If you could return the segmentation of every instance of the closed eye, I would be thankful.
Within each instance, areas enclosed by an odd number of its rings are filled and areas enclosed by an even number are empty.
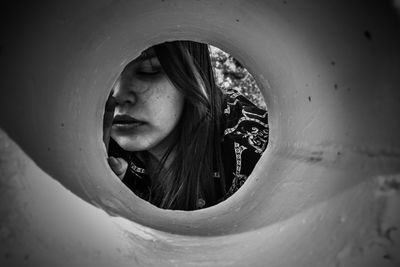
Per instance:
[[[138,69],[140,70],[136,70],[136,74],[138,75],[145,76],[151,76],[156,75],[161,73],[163,71],[160,69]]]
[[[142,76],[153,76],[161,73],[162,72],[162,68],[157,58],[158,57],[153,56],[153,57],[143,60],[138,66],[135,71],[136,74]]]

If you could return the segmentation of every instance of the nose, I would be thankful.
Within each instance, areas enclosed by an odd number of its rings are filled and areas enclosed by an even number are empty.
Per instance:
[[[128,104],[132,105],[136,103],[137,98],[135,92],[131,89],[132,85],[130,79],[126,79],[125,77],[120,77],[116,83],[113,89],[112,95],[115,99],[117,105],[124,106],[122,105]]]

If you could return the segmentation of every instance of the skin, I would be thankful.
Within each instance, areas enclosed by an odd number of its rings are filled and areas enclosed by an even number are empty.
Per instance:
[[[150,152],[156,159],[160,160],[173,139],[174,135],[174,130],[181,116],[184,104],[184,97],[172,84],[164,72],[152,49],[146,51],[145,56],[141,56],[127,65],[114,86],[112,93],[106,105],[114,106],[112,125],[105,125],[105,142],[107,146],[107,135],[109,135],[125,150],[134,152],[145,151]],[[126,171],[127,163],[120,158],[114,158],[111,157],[107,160],[114,171],[121,179]],[[105,120],[111,121],[111,109],[106,109]]]

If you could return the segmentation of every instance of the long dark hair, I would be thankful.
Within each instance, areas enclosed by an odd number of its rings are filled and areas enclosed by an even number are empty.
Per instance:
[[[183,113],[176,128],[176,137],[159,164],[158,171],[153,174],[153,181],[151,197],[149,201],[160,208],[186,210],[193,210],[198,208],[198,199],[204,199],[207,206],[215,205],[217,201],[216,188],[213,176],[214,172],[218,171],[220,176],[220,183],[219,190],[225,191],[224,177],[221,153],[221,123],[223,96],[221,90],[216,86],[208,48],[206,44],[190,41],[176,41],[159,44],[153,47],[162,67],[172,84],[184,95],[185,101]],[[163,166],[173,150],[174,157],[172,163],[167,169]]]

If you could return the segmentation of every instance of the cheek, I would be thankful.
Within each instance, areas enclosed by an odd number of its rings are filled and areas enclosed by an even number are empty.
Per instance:
[[[161,94],[156,97],[154,103],[154,109],[157,109],[157,116],[160,124],[162,124],[166,128],[173,128],[177,123],[182,113],[183,108],[184,104],[184,98],[179,91],[178,91],[173,87],[169,86],[163,90],[167,94]]]

